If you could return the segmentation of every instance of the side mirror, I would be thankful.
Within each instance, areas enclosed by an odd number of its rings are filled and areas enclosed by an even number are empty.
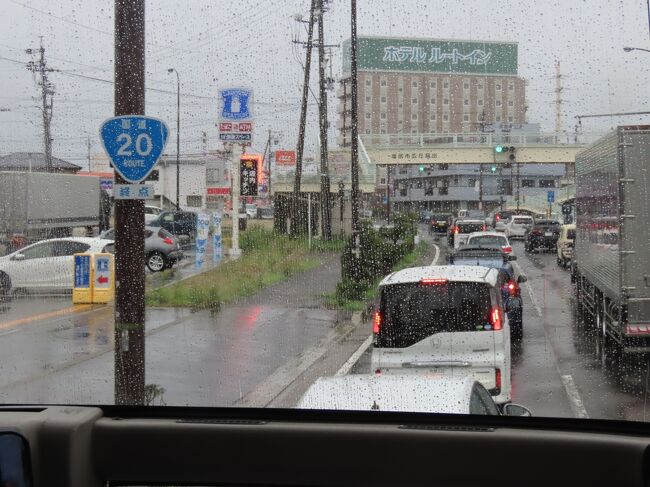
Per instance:
[[[510,254],[508,256],[508,261],[515,261],[517,260],[517,256]]]
[[[518,284],[519,283],[523,283],[528,281],[527,276],[523,275],[519,275],[517,279]]]
[[[521,405],[512,403],[508,403],[503,406],[503,415],[508,416],[531,417],[532,415],[529,409]]]
[[[12,257],[12,260],[17,261],[21,261],[25,260],[25,258],[24,254],[20,253],[16,254]]]

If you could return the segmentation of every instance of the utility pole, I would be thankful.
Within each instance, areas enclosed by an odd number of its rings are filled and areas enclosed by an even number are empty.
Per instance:
[[[54,86],[49,82],[47,73],[51,72],[56,70],[47,67],[47,63],[45,57],[45,49],[43,45],[43,38],[41,35],[40,40],[39,57],[37,61],[29,61],[26,68],[34,73],[38,73],[40,77],[39,83],[41,87],[42,109],[44,136],[44,153],[47,172],[53,172],[52,147],[51,127],[53,104]],[[26,54],[34,54],[34,49],[27,49]]]
[[[520,165],[518,161],[515,162],[516,166],[516,201],[517,211],[519,211],[520,207]]]
[[[479,164],[479,210],[483,210],[483,164]]]
[[[327,98],[325,68],[324,21],[324,0],[318,0],[318,39],[319,71],[319,115],[320,137],[320,152],[321,196],[320,201],[321,205],[321,236],[324,241],[331,241],[331,218],[330,195],[330,182],[328,164],[328,146],[327,139],[328,131]]]
[[[314,16],[316,4],[317,0],[311,0],[310,15],[306,48],[306,59],[304,73],[303,89],[301,105],[301,112],[300,116],[296,163],[293,197],[291,206],[292,210],[291,215],[291,226],[290,233],[297,236],[300,227],[299,222],[299,201],[301,186],[302,167],[306,125],[307,105],[309,90],[309,84],[311,64],[311,56],[313,44]]]
[[[89,135],[87,138],[87,155],[88,171],[91,172],[92,172],[91,161],[91,143]]]
[[[145,289],[144,260],[144,200],[115,200],[115,285],[114,371],[115,405],[145,405],[145,306],[144,293]],[[115,0],[115,43],[115,79],[114,90],[115,116],[145,114],[145,0]],[[115,184],[128,183],[116,173]]]
[[[387,215],[387,224],[390,224],[391,204],[390,200],[391,196],[391,175],[392,169],[391,165],[387,165],[387,207],[386,211]]]
[[[351,74],[351,207],[352,225],[353,253],[357,259],[360,259],[360,236],[359,213],[359,184],[358,161],[358,105],[357,66],[357,4],[356,0],[351,0],[351,56],[350,60],[351,68],[350,72]]]
[[[177,79],[177,129],[176,133],[177,137],[176,146],[176,211],[180,211],[180,80],[178,71],[174,68],[169,68],[168,73],[175,72]]]

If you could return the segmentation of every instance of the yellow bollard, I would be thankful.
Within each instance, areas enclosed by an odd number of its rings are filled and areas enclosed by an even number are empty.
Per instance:
[[[72,297],[73,304],[87,304],[92,303],[92,294],[93,278],[91,256],[90,254],[74,254],[74,279]]]
[[[113,299],[114,295],[114,287],[115,283],[114,276],[114,259],[112,254],[108,253],[99,253],[92,256],[93,263],[92,288],[92,303],[107,303]]]

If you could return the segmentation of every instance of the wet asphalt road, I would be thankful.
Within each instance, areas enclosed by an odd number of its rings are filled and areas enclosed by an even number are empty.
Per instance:
[[[354,332],[357,342],[342,340],[336,312],[325,308],[322,293],[334,290],[340,271],[337,257],[324,260],[321,267],[226,307],[216,316],[179,310],[150,309],[147,316],[146,365],[147,383],[165,389],[153,398],[153,404],[218,406],[235,405],[266,406],[292,383],[305,381],[298,390],[303,391],[319,374],[333,375],[369,334],[369,325],[362,325]],[[647,369],[645,365],[622,374],[599,356],[597,344],[588,331],[574,322],[573,293],[568,271],[557,266],[553,253],[525,254],[521,242],[515,242],[516,270],[530,279],[522,287],[524,302],[524,340],[513,354],[513,401],[526,405],[537,416],[581,417],[615,419],[644,420]],[[85,306],[72,313],[69,297],[29,297],[17,299],[0,312],[0,403],[113,403],[113,309],[108,306]],[[355,373],[368,373],[370,348],[357,355],[345,370]],[[445,239],[433,239],[424,233],[424,238],[436,244],[440,250],[437,263],[444,264],[447,252]],[[327,361],[332,352],[339,352],[340,357]]]

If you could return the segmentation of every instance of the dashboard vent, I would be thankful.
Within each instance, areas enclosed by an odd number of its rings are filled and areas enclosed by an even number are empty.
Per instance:
[[[495,428],[478,426],[470,426],[448,425],[400,425],[398,429],[411,429],[424,430],[447,431],[460,431],[483,432],[491,432],[495,431]]]

